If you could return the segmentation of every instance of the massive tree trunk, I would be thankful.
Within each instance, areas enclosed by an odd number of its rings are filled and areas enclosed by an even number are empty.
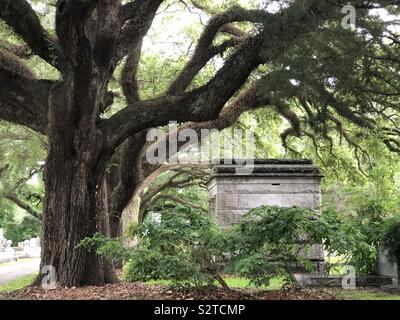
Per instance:
[[[96,118],[95,113],[81,114],[88,110],[94,110],[99,103],[101,95],[96,96],[95,92],[101,92],[100,88],[92,85],[91,91],[84,94],[75,88],[70,82],[59,82],[53,89],[50,105],[48,139],[49,137],[49,151],[45,169],[45,199],[43,219],[43,229],[42,258],[41,267],[52,266],[56,272],[56,276],[59,283],[64,286],[100,285],[117,280],[109,264],[96,254],[78,246],[81,240],[98,232],[108,235],[109,229],[107,218],[108,213],[107,202],[103,177],[105,165],[103,147],[104,139],[100,131],[96,129]],[[86,104],[86,108],[76,107],[76,103]]]
[[[101,232],[104,226],[100,216],[97,201],[98,194],[101,190],[97,184],[98,179],[88,164],[70,154],[68,155],[57,147],[57,150],[51,150],[46,166],[45,179],[46,195],[43,224],[43,241],[42,266],[52,265],[57,273],[57,280],[65,286],[79,286],[85,284],[94,284],[99,285],[107,282],[102,260],[95,253],[76,247],[82,239],[92,236],[97,232]]]

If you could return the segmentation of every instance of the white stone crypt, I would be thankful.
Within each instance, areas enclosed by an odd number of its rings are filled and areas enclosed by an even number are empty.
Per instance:
[[[317,210],[321,209],[321,181],[323,176],[318,168],[309,160],[269,159],[255,160],[251,170],[237,170],[242,167],[231,160],[226,160],[214,165],[208,185],[210,204],[210,211],[222,227],[227,227],[239,221],[241,217],[251,209],[265,205],[275,205],[285,207],[297,206]],[[315,264],[317,273],[323,272],[324,254],[322,245],[315,245],[312,251],[305,255]]]

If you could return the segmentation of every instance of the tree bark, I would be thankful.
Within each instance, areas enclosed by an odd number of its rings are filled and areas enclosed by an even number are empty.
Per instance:
[[[107,224],[104,218],[106,208],[98,206],[102,191],[96,184],[89,168],[83,164],[77,163],[71,158],[61,157],[61,152],[50,152],[45,175],[46,196],[43,223],[43,231],[42,258],[41,267],[50,266],[55,268],[58,282],[64,286],[101,285],[115,281],[116,277],[111,268],[106,261],[93,252],[77,247],[84,238],[93,236],[97,231],[107,235]]]
[[[109,234],[108,210],[106,188],[104,181],[105,164],[103,148],[104,142],[103,136],[96,128],[96,118],[95,113],[84,113],[76,117],[77,112],[74,102],[70,100],[71,92],[75,94],[74,86],[67,82],[59,82],[53,89],[50,104],[48,138],[49,136],[49,151],[44,173],[45,181],[45,197],[43,217],[42,255],[41,267],[50,266],[55,270],[58,283],[63,286],[74,287],[89,285],[103,285],[117,280],[110,264],[94,252],[78,247],[82,240],[97,233]],[[89,108],[93,103],[96,107],[101,102],[101,94],[97,97],[89,92],[87,96],[81,93],[75,99]],[[35,283],[40,285],[42,274]]]

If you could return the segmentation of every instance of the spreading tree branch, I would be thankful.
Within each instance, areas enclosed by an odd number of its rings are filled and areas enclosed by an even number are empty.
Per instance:
[[[120,20],[123,25],[119,36],[117,54],[117,61],[121,60],[126,55],[130,53],[143,39],[143,38],[147,33],[155,17],[157,11],[164,0],[135,0],[120,7],[119,16]]]
[[[258,10],[246,10],[240,7],[236,7],[224,12],[216,15],[211,18],[204,30],[196,46],[195,52],[189,61],[171,85],[167,92],[168,95],[182,94],[188,87],[198,73],[206,64],[210,59],[217,55],[225,52],[229,48],[239,45],[243,41],[243,37],[234,37],[218,46],[214,46],[213,43],[219,31],[221,31],[222,27],[226,27],[223,31],[232,31],[232,27],[229,27],[229,23],[241,21],[262,22],[269,17],[269,14],[264,11]]]
[[[13,193],[8,193],[10,194],[6,194],[4,197],[15,204],[19,207],[24,210],[33,217],[41,221],[42,217],[42,216],[41,212],[36,209],[24,201],[19,198],[17,194]]]
[[[252,38],[247,40],[219,71],[214,78],[204,86],[188,93],[178,96],[166,96],[154,99],[136,103],[122,110],[101,124],[110,144],[110,148],[115,148],[120,144],[130,135],[152,127],[167,125],[172,119],[179,122],[190,121],[201,122],[217,118],[221,110],[225,104],[232,96],[245,82],[253,70],[262,62],[259,56],[260,44],[263,44],[256,38]]]
[[[121,217],[123,209],[125,208],[133,196],[134,193],[140,185],[142,176],[140,162],[141,157],[140,154],[145,143],[146,139],[146,132],[142,133],[139,133],[133,137],[131,137],[123,144],[121,152],[121,157],[118,170],[118,183],[114,190],[112,191],[109,203],[110,203],[109,207],[110,217],[113,219],[118,219]]]
[[[4,20],[25,42],[33,51],[36,54],[50,64],[60,69],[63,62],[61,56],[60,52],[54,39],[51,38],[41,25],[37,15],[27,0],[2,0],[0,3],[0,19]]]
[[[38,80],[28,77],[32,76],[25,70],[19,66],[16,69],[13,64],[11,69],[9,64],[4,65],[2,58],[2,54],[0,51],[0,119],[14,123],[23,125],[36,131],[43,134],[47,133],[47,122],[48,100],[53,82],[45,80]]]

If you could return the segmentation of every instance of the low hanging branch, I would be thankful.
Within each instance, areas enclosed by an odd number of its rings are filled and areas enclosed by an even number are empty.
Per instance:
[[[40,221],[41,221],[42,217],[42,212],[33,207],[29,204],[23,200],[19,198],[17,194],[13,193],[9,193],[9,194],[4,195],[4,197],[15,204],[19,207],[24,210],[30,215],[36,219]]]
[[[15,33],[19,35],[32,50],[39,56],[47,62],[57,68],[62,68],[63,62],[61,56],[60,51],[57,47],[55,40],[51,38],[41,25],[38,17],[27,0],[2,0],[0,3],[0,19],[4,20],[8,25],[14,29]]]
[[[16,181],[14,185],[6,191],[1,193],[0,195],[6,199],[12,202],[25,211],[30,215],[36,219],[41,221],[42,215],[41,211],[36,208],[26,201],[30,199],[22,199],[27,197],[22,197],[18,194],[18,190],[28,181],[34,176],[39,173],[43,171],[44,167],[40,165],[31,169],[29,175]],[[35,196],[41,203],[42,201],[41,196],[37,195],[30,194],[29,197]],[[2,172],[7,171],[8,168],[5,168]],[[1,171],[0,174],[1,177]]]
[[[10,60],[6,57],[2,56],[2,52],[0,52],[0,118],[4,120],[23,125],[41,133],[45,134],[47,130],[48,99],[53,82],[51,81],[33,79],[31,75],[26,73],[21,65],[15,63],[10,65]]]
[[[34,55],[31,51],[30,47],[26,44],[22,45],[16,45],[3,40],[0,40],[0,50],[4,51],[23,59],[31,57]]]

